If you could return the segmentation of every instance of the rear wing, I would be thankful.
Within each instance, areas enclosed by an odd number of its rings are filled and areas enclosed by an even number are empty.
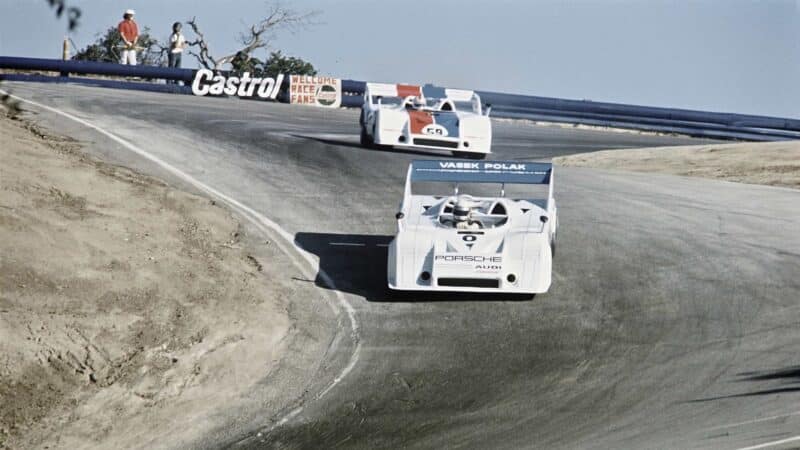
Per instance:
[[[472,103],[472,111],[480,115],[489,115],[490,107],[484,112],[480,97],[475,91],[471,90],[444,88],[438,87],[431,85],[427,85],[423,87],[423,92],[425,96],[431,98],[448,99],[454,102]]]
[[[405,193],[406,198],[411,197],[411,185],[415,182],[485,183],[504,184],[525,184],[548,185],[548,200],[553,199],[553,167],[551,163],[540,163],[513,161],[489,161],[473,162],[461,160],[414,160],[409,167],[406,180]]]
[[[409,97],[420,97],[438,99],[447,99],[457,102],[471,102],[476,113],[483,114],[483,110],[480,98],[476,92],[471,90],[444,88],[428,85],[423,87],[416,85],[381,83],[375,83],[367,82],[364,97],[365,103],[372,104],[377,103],[375,97],[396,97],[402,99]]]
[[[477,94],[472,90],[444,88],[431,85],[427,85],[423,87],[423,92],[426,97],[435,98],[447,98],[454,101],[465,102],[471,101]]]
[[[421,86],[401,84],[375,83],[366,83],[365,94],[365,100],[370,103],[373,103],[373,97],[392,97],[405,98],[410,96],[415,97],[422,97],[423,94]]]

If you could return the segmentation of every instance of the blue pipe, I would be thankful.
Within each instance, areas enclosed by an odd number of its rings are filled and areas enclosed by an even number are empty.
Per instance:
[[[5,81],[10,81],[64,83],[76,83],[91,86],[108,88],[137,90],[155,92],[185,94],[192,94],[191,87],[187,86],[181,86],[174,84],[160,84],[145,82],[131,82],[118,80],[72,77],[19,74],[0,74],[0,80]]]
[[[149,78],[182,81],[189,83],[193,80],[196,71],[192,69],[186,69],[146,66],[131,66],[114,63],[70,60],[65,61],[50,59],[0,56],[0,69],[6,69],[29,70],[58,72],[62,74],[89,74],[115,76]]]

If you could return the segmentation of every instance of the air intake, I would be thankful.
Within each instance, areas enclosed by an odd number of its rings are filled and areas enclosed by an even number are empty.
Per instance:
[[[463,278],[438,278],[436,283],[440,286],[451,287],[485,288],[499,288],[499,280],[495,279],[464,278]]]
[[[412,142],[416,145],[437,147],[448,148],[458,148],[459,145],[458,142],[450,141],[446,141],[431,139],[419,138],[415,138]]]

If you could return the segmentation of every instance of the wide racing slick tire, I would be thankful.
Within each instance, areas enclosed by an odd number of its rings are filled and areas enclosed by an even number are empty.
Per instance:
[[[454,151],[452,153],[454,157],[476,160],[482,160],[486,158],[487,154],[483,153],[470,152]]]
[[[369,148],[374,148],[374,143],[372,137],[367,134],[366,128],[363,126],[361,127],[360,136],[360,144],[362,147]]]

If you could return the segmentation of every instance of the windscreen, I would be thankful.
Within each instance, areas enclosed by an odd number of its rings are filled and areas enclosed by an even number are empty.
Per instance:
[[[468,112],[478,112],[474,110],[474,106],[472,102],[459,101],[457,102],[453,102],[455,105],[457,111]]]
[[[373,96],[372,99],[374,104],[389,105],[395,106],[403,103],[403,99],[399,97],[387,96]]]

